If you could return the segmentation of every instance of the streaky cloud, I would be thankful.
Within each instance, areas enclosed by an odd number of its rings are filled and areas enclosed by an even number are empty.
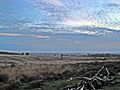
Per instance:
[[[27,34],[20,34],[8,33],[0,33],[0,36],[4,36],[17,37],[26,37],[39,38],[43,39],[48,38],[50,37],[48,36],[37,35]]]

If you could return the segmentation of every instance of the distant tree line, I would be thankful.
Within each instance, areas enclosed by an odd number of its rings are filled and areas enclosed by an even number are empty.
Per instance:
[[[0,51],[0,54],[4,54],[13,55],[30,55],[30,53],[28,52],[17,53],[13,52],[8,52]]]
[[[24,53],[26,52],[23,52],[19,54],[22,55],[30,55],[30,53],[28,52]]]
[[[89,54],[86,56],[95,57],[120,57],[120,55],[118,54],[111,54],[107,53],[109,54]]]
[[[15,55],[19,55],[19,53],[10,52],[6,52],[0,51],[0,54],[6,54]]]

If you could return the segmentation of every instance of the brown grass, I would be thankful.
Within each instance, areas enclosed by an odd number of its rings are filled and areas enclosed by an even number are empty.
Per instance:
[[[38,76],[38,75],[42,77],[46,76],[47,74],[48,76],[52,74],[55,75],[59,75],[57,74],[61,75],[65,73],[66,72],[67,73],[70,72],[76,74],[73,72],[78,72],[83,71],[83,73],[85,69],[91,67],[95,66],[98,67],[95,65],[99,64],[96,62],[109,62],[107,61],[113,62],[120,61],[118,60],[114,60],[116,61],[109,59],[105,61],[106,60],[100,60],[100,58],[88,57],[90,58],[86,57],[80,57],[76,59],[74,59],[76,58],[72,59],[68,58],[70,59],[65,58],[64,60],[59,60],[59,58],[55,58],[41,57],[43,58],[36,56],[9,56],[11,55],[7,56],[1,55],[0,58],[0,74],[3,74],[8,75],[8,76],[10,80],[13,79],[19,78],[21,75],[34,76]],[[93,62],[98,64],[92,64],[92,66],[91,66],[87,64],[82,64],[85,63],[93,63]],[[69,72],[67,72],[65,71],[67,71]]]

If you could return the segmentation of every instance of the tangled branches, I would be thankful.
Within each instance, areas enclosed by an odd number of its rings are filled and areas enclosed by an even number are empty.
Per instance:
[[[89,78],[90,77],[79,77],[71,78],[70,81],[73,80],[78,79],[76,80],[80,80],[79,84],[73,85],[69,85],[63,88],[63,90],[97,90],[103,87],[104,86],[105,86],[111,83],[115,78],[117,74],[113,76],[114,75],[111,75],[107,67],[104,66],[99,70],[98,71],[94,76]]]

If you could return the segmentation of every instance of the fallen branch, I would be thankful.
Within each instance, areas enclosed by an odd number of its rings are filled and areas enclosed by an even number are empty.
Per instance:
[[[90,77],[75,77],[70,79],[70,81],[73,80],[81,80],[85,83],[81,83],[80,85],[77,85],[77,87],[75,86],[76,87],[72,86],[67,87],[69,86],[66,87],[64,87],[68,89],[66,90],[91,90],[92,87],[92,90],[97,90],[100,85],[101,87],[105,85],[106,84],[107,86],[107,83],[111,82],[115,79],[116,75],[114,76],[110,76],[110,73],[107,67],[104,66],[99,70],[98,71],[93,77],[89,78]],[[105,70],[106,72],[105,76],[102,71]],[[67,89],[62,89],[65,90]],[[117,75],[119,75],[118,73]],[[70,89],[71,88],[73,89]]]

